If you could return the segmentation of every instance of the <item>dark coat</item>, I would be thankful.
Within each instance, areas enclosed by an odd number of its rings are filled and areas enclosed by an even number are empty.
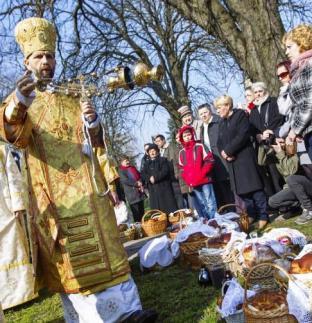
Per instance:
[[[164,157],[168,159],[168,161],[172,164],[174,176],[175,180],[178,180],[178,183],[180,187],[180,192],[183,194],[189,193],[189,187],[186,185],[181,176],[181,170],[178,165],[179,163],[179,153],[182,148],[182,146],[174,141],[171,141],[167,149],[165,150]]]
[[[262,132],[267,129],[274,130],[279,127],[284,123],[284,117],[279,112],[276,98],[272,97],[268,97],[261,105],[260,114],[258,110],[258,106],[251,110],[250,114],[249,119],[251,126],[253,136]]]
[[[137,187],[136,184],[137,181],[135,181],[127,169],[119,169],[120,181],[121,185],[122,183],[124,193],[129,204],[134,204],[144,200],[145,196],[145,194],[140,192]]]
[[[145,152],[144,155],[141,160],[140,171],[141,174],[143,170],[145,165],[146,161],[149,160],[149,157]]]
[[[250,140],[250,127],[246,113],[242,110],[233,110],[233,114],[227,119],[223,119],[220,123],[219,127],[218,146],[220,153],[223,149],[227,155],[235,158],[235,161],[227,162],[230,178],[232,191],[238,194],[245,194],[263,189],[263,185],[258,170],[255,151]]]
[[[176,202],[174,196],[171,183],[171,178],[169,161],[166,158],[158,156],[155,160],[147,160],[144,166],[142,174],[142,178],[147,186],[149,192],[150,204],[151,209],[158,209],[168,214],[173,211],[177,210]],[[155,180],[154,184],[150,183],[149,178],[154,175]]]
[[[217,145],[219,129],[219,124],[221,120],[219,116],[212,114],[213,117],[211,121],[208,126],[208,134],[210,143],[210,147],[214,157],[215,162],[214,167],[212,174],[212,177],[214,181],[224,181],[229,179],[229,176],[226,163],[219,153],[218,147]],[[201,125],[200,130],[200,140],[203,145],[204,143],[204,129],[205,131],[204,125]],[[204,147],[208,150],[209,147]]]

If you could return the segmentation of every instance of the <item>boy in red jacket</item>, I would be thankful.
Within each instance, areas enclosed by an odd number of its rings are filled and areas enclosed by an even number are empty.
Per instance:
[[[179,166],[181,167],[182,171],[181,175],[186,184],[192,188],[199,208],[198,212],[200,216],[210,219],[214,217],[217,208],[216,201],[211,178],[211,173],[214,163],[213,154],[210,152],[207,153],[203,145],[195,141],[195,132],[193,127],[189,126],[185,126],[180,129],[179,134],[180,141],[183,147],[179,154]]]

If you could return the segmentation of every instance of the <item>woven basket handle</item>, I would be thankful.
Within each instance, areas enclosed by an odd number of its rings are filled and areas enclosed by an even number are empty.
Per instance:
[[[297,255],[294,253],[287,253],[283,255],[282,258],[283,259],[287,259],[288,257],[292,257],[294,259]]]
[[[283,268],[282,267],[272,263],[261,263],[251,268],[251,269],[247,275],[245,282],[244,289],[244,303],[248,302],[247,295],[248,284],[250,279],[251,274],[254,270],[259,268],[261,267],[270,266],[281,271],[286,275],[288,279],[294,281],[294,278]]]
[[[233,207],[234,206],[240,210],[242,212],[246,211],[242,209],[239,205],[233,204],[227,204],[222,206],[216,211],[220,214],[224,209],[225,209],[229,207]]]
[[[151,209],[153,210],[150,210],[146,212],[145,213],[142,218],[142,222],[144,223],[145,222],[145,218],[146,216],[151,215],[151,219],[155,216],[159,214],[163,214],[163,212],[159,210],[155,209]]]
[[[181,213],[179,221],[179,226],[181,231],[183,229],[182,225],[183,227],[183,221],[185,225],[186,223],[185,218],[183,213]]]

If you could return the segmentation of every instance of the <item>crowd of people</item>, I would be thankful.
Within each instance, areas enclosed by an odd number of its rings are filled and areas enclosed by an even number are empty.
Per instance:
[[[301,214],[296,221],[299,225],[312,221],[312,26],[299,26],[285,35],[284,42],[289,60],[277,65],[277,75],[282,84],[278,98],[271,97],[264,82],[256,82],[246,90],[246,104],[235,109],[231,96],[225,95],[216,98],[213,104],[204,104],[198,107],[199,120],[194,117],[189,106],[183,106],[178,110],[182,125],[169,144],[161,133],[144,146],[145,152],[139,172],[131,163],[127,156],[122,157],[117,173],[108,161],[103,127],[91,101],[59,91],[50,84],[56,65],[55,53],[56,31],[52,23],[42,18],[29,18],[17,23],[15,36],[24,56],[25,73],[17,79],[16,89],[5,99],[0,108],[0,194],[1,210],[0,305],[6,309],[34,298],[42,287],[60,293],[66,322],[156,322],[157,312],[142,309],[137,287],[131,276],[127,255],[121,243],[113,207],[120,202],[116,180],[119,180],[135,221],[140,221],[144,212],[144,200],[149,197],[150,207],[169,213],[182,208],[194,208],[201,218],[212,218],[220,205],[234,203],[247,210],[251,222],[259,220],[259,228],[264,228],[269,219],[270,208],[281,211],[284,217],[295,215],[300,208]]]
[[[213,104],[204,104],[197,107],[198,119],[194,117],[191,108],[183,105],[179,110],[182,127],[173,135],[173,139],[169,144],[161,133],[153,137],[153,143],[148,143],[144,146],[145,152],[140,166],[141,178],[136,182],[137,188],[145,187],[148,192],[151,208],[160,209],[168,214],[178,209],[191,207],[195,209],[200,217],[209,219],[213,217],[218,207],[232,202],[247,210],[250,223],[257,221],[259,229],[263,229],[271,218],[286,219],[301,214],[295,221],[299,224],[304,224],[312,220],[312,167],[311,163],[312,153],[312,32],[311,26],[301,25],[285,35],[283,40],[289,60],[281,62],[276,66],[276,74],[281,84],[279,96],[274,98],[264,82],[255,82],[245,89],[245,103],[234,106],[231,96],[223,95],[215,99]]]

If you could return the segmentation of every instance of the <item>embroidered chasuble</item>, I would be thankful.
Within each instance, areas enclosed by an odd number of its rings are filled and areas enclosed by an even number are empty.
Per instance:
[[[59,94],[46,92],[36,92],[36,97],[28,110],[23,124],[13,125],[15,134],[14,143],[17,147],[26,147],[30,197],[29,210],[32,221],[34,241],[34,253],[38,252],[38,258],[34,256],[34,263],[37,269],[38,276],[43,278],[43,283],[51,290],[60,292],[75,293],[79,292],[86,294],[97,292],[117,284],[128,279],[129,267],[126,254],[121,243],[113,209],[107,196],[101,197],[97,194],[92,179],[92,169],[90,157],[86,156],[82,151],[84,138],[79,99]],[[13,93],[6,101],[0,112],[0,132],[2,137],[12,141],[12,138],[8,138],[3,125],[5,121],[4,111],[8,106],[16,104],[16,97]],[[107,186],[97,158],[95,158],[95,176],[97,185],[100,191],[107,191]],[[103,148],[103,144],[99,127],[89,129],[93,146]]]

